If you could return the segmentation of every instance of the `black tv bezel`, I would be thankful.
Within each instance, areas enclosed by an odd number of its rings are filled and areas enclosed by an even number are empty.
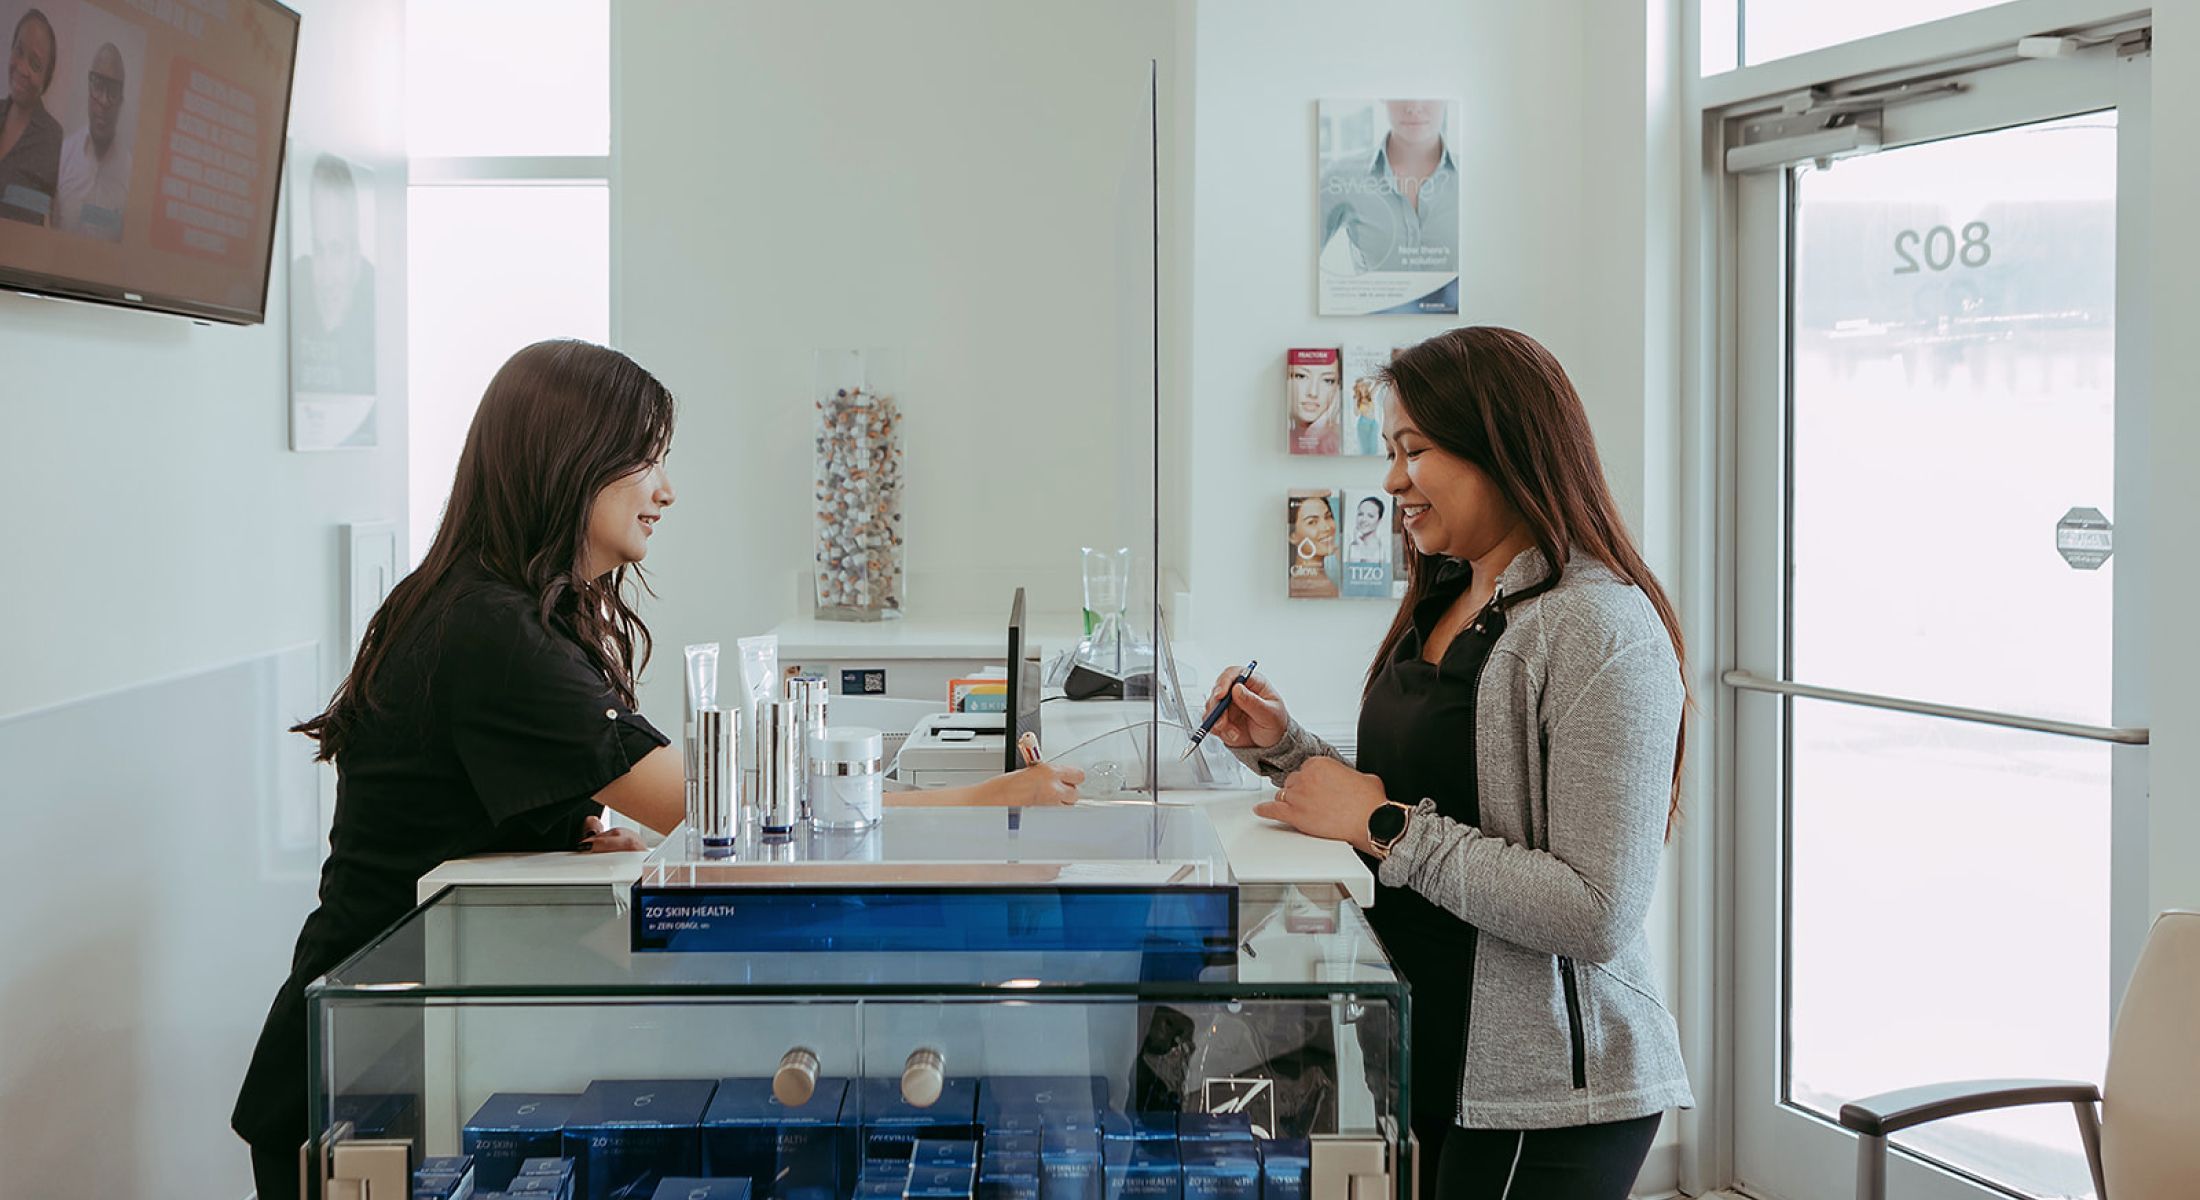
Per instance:
[[[287,168],[289,113],[293,102],[302,16],[280,0],[245,0],[290,18],[289,68],[284,83],[274,185],[269,211],[270,229],[260,277],[261,287],[257,308],[237,308],[112,286],[15,268],[0,262],[0,289],[38,297],[63,299],[242,326],[265,324],[273,260]]]

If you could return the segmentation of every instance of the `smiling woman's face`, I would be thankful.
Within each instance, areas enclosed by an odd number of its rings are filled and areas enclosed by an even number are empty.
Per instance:
[[[42,97],[52,75],[56,50],[50,30],[41,20],[27,19],[20,22],[11,40],[8,68],[9,97],[13,103],[31,109],[40,108]]]
[[[1384,403],[1384,426],[1389,465],[1383,485],[1401,507],[1404,528],[1419,553],[1472,561],[1500,545],[1521,520],[1492,478],[1476,465],[1443,449],[1417,429],[1393,395]]]
[[[1292,528],[1292,539],[1295,550],[1304,558],[1326,557],[1335,553],[1336,522],[1327,501],[1320,498],[1311,498],[1299,502]]]
[[[661,461],[649,463],[603,487],[592,504],[587,529],[587,560],[581,565],[584,578],[598,578],[622,566],[641,562],[648,552],[648,540],[664,509],[673,503],[676,497]]]

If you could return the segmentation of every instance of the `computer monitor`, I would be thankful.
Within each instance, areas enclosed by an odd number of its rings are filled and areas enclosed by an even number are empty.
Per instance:
[[[1036,657],[1027,657],[1029,645],[1026,617],[1026,600],[1024,588],[1015,590],[1008,627],[1005,663],[1006,691],[1003,717],[1005,738],[1005,771],[1015,771],[1024,766],[1018,744],[1020,736],[1027,731],[1037,735],[1040,728],[1039,714],[1043,673]]]

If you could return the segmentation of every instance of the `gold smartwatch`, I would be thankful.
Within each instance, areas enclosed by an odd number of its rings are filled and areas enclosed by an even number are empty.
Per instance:
[[[1413,810],[1410,806],[1386,800],[1384,804],[1372,811],[1367,820],[1369,840],[1376,859],[1386,859],[1392,848],[1403,835]]]

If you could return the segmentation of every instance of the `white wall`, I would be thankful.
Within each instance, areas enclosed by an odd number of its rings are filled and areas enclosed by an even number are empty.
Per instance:
[[[670,469],[680,498],[654,540],[650,565],[659,599],[643,609],[661,652],[645,688],[645,709],[668,720],[681,711],[675,661],[681,644],[758,633],[798,612],[795,574],[810,563],[812,354],[823,347],[895,347],[903,357],[909,612],[1005,621],[1010,588],[1026,584],[1037,611],[1076,612],[1078,545],[1150,545],[1153,495],[1148,60],[1170,61],[1176,16],[1167,2],[901,5],[877,0],[817,7],[763,2],[617,9],[615,36],[615,339],[682,399]],[[1174,75],[1162,71],[1163,106],[1173,103]]]
[[[307,455],[287,452],[284,272],[276,270],[268,325],[241,328],[0,294],[0,445],[8,446],[0,506],[0,720],[22,721],[72,700],[119,706],[154,682],[318,642],[317,678],[291,691],[324,695],[341,668],[338,522],[403,518],[403,210],[400,0],[305,3],[291,131],[377,168],[383,446],[372,451]],[[250,794],[198,798],[189,760],[169,760],[169,725],[158,720],[40,749],[42,762],[0,762],[0,806],[10,826],[9,894],[76,898],[25,917],[20,907],[0,931],[0,1094],[35,1102],[40,1113],[84,1113],[82,1122],[0,1122],[7,1194],[148,1195],[183,1178],[190,1194],[243,1196],[250,1186],[244,1147],[226,1133],[228,1106],[313,890],[310,878],[270,878],[253,855],[267,812]],[[102,791],[118,774],[161,781],[119,796]],[[119,913],[96,900],[109,887],[139,898]],[[231,764],[256,750],[242,743],[209,749]],[[61,782],[19,791],[32,770]]]
[[[1380,459],[1293,459],[1282,439],[1283,353],[1289,347],[1366,340],[1406,343],[1461,324],[1504,324],[1530,332],[1579,373],[1593,344],[1583,319],[1582,153],[1583,27],[1579,5],[1387,0],[1344,13],[1324,0],[1207,0],[1197,7],[1191,366],[1192,432],[1191,637],[1220,663],[1256,657],[1302,719],[1319,726],[1353,722],[1361,679],[1395,607],[1373,601],[1292,601],[1285,598],[1284,496],[1290,486],[1378,487],[1383,469]],[[1459,98],[1466,105],[1462,143],[1456,150],[1464,187],[1462,313],[1457,317],[1322,318],[1314,315],[1314,107],[1320,98],[1369,98],[1410,93]],[[1639,439],[1639,402],[1598,394],[1589,401],[1601,436]],[[1625,444],[1605,447],[1608,461],[1635,457]]]

